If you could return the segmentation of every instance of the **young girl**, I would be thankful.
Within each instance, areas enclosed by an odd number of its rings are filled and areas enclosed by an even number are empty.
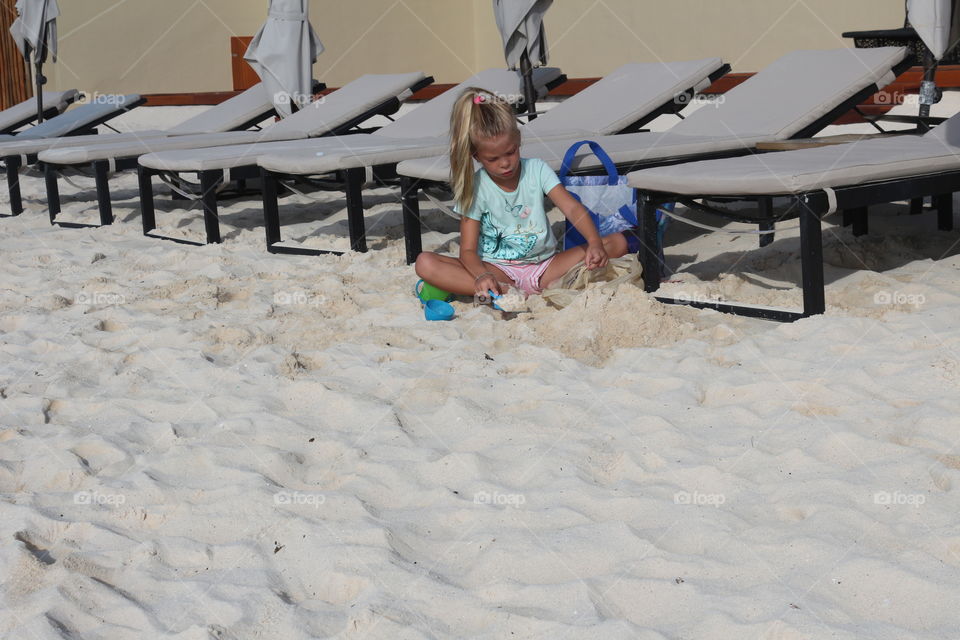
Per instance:
[[[455,211],[461,214],[461,238],[459,259],[430,252],[421,253],[416,262],[416,273],[428,283],[455,294],[486,297],[488,290],[498,294],[504,292],[501,283],[515,286],[527,294],[537,294],[582,260],[589,270],[604,267],[610,257],[620,257],[628,252],[628,239],[619,232],[601,238],[586,208],[561,185],[557,176],[542,160],[519,157],[520,134],[513,109],[507,102],[481,89],[468,87],[455,103],[451,120],[451,182],[456,201]],[[586,239],[586,244],[557,253],[557,244],[543,205],[544,193]],[[483,167],[474,172],[474,159]]]

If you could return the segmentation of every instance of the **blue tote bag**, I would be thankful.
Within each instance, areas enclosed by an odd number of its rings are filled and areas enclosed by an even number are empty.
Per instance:
[[[588,140],[583,140],[573,144],[565,153],[558,177],[566,189],[587,208],[601,236],[623,231],[632,228],[638,227],[636,199],[635,191],[627,185],[627,177],[619,175],[614,163],[598,143]],[[596,158],[600,160],[606,173],[606,176],[573,176],[569,175],[572,162],[578,150],[584,145],[588,146]],[[567,220],[565,226],[563,246],[565,250],[585,243],[585,237]],[[661,247],[663,235],[669,218],[658,209],[657,213],[658,229],[658,240]],[[671,203],[660,208],[669,211],[674,207]]]

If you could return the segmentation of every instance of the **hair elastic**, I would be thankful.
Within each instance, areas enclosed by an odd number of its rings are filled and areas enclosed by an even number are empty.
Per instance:
[[[480,104],[484,102],[485,102],[485,96],[482,94],[477,94],[473,99],[473,103],[476,104]]]

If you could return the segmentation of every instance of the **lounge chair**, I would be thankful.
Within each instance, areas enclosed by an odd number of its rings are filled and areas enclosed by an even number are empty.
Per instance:
[[[0,134],[15,135],[19,129],[37,120],[37,103],[35,98],[31,98],[16,105],[10,107],[0,112]],[[43,118],[46,120],[58,115],[79,98],[80,94],[76,89],[62,92],[44,92],[42,99]]]
[[[679,163],[695,159],[749,154],[758,142],[810,137],[886,85],[911,64],[907,49],[899,47],[870,49],[845,49],[821,51],[798,51],[786,55],[723,95],[716,106],[705,105],[666,132],[594,137],[621,169],[630,170],[640,167]],[[444,156],[403,162],[398,165],[404,196],[404,219],[408,261],[413,262],[421,250],[421,235],[417,191],[421,185],[447,182],[450,165]],[[556,170],[573,139],[523,143],[523,156],[541,158]],[[585,173],[603,170],[599,162],[587,149],[576,154],[573,164],[574,172]]]
[[[867,232],[868,206],[932,196],[940,231],[953,229],[953,193],[960,190],[960,113],[924,135],[903,135],[866,139],[851,143],[641,170],[629,174],[629,184],[638,189],[644,220],[659,201],[678,201],[697,209],[705,209],[742,222],[756,223],[772,232],[774,222],[799,217],[803,307],[801,312],[719,302],[693,302],[657,297],[662,301],[781,321],[790,321],[825,312],[821,219],[832,212],[843,211],[845,224],[852,223],[855,236]],[[661,269],[655,236],[646,236],[640,256],[644,264],[646,289],[651,292],[659,288]],[[722,212],[695,200],[752,201],[758,208]],[[785,213],[774,215],[773,198],[782,198]]]
[[[413,145],[425,136],[439,136],[446,132],[452,103],[459,91],[450,89],[369,135],[338,136],[323,140],[299,140],[154,153],[139,158],[141,207],[144,234],[174,240],[152,232],[156,229],[152,179],[155,174],[198,173],[207,243],[221,242],[218,220],[216,196],[217,184],[260,177],[260,170],[256,163],[259,155],[272,152],[291,152],[307,149],[311,157],[369,145],[400,144]],[[519,95],[520,81],[515,72],[493,69],[478,73],[460,86],[480,85],[504,95]],[[554,68],[539,68],[534,75],[536,84],[544,92],[555,83],[564,79],[559,70]],[[348,172],[345,180],[349,204],[359,201],[364,175],[362,168],[358,174]]]
[[[77,106],[14,136],[0,138],[0,157],[6,173],[11,214],[0,214],[0,217],[16,216],[23,212],[23,206],[19,183],[19,174],[22,168],[36,163],[38,150],[46,148],[65,136],[96,137],[97,127],[145,102],[144,98],[136,94],[99,96],[97,101]]]
[[[415,91],[431,83],[432,79],[419,72],[414,73],[366,75],[325,96],[274,125],[259,131],[216,132],[141,139],[129,138],[113,143],[50,149],[39,154],[40,161],[44,163],[51,223],[67,226],[101,226],[114,222],[107,173],[136,168],[138,157],[152,151],[176,149],[194,149],[211,146],[232,145],[246,146],[267,140],[300,140],[304,138],[344,134],[375,115],[389,115],[397,111],[401,103]],[[61,205],[57,179],[65,169],[84,169],[88,167],[104,176],[96,181],[100,224],[62,223],[57,219]]]
[[[261,83],[167,130],[143,130],[134,132],[98,134],[96,128],[114,116],[143,103],[144,99],[137,95],[124,96],[96,95],[91,103],[75,107],[68,112],[21,133],[14,138],[0,138],[0,155],[6,168],[12,215],[19,215],[23,210],[17,173],[21,167],[38,163],[38,154],[47,150],[65,146],[105,144],[114,144],[124,141],[142,141],[173,136],[188,135],[248,128],[275,114],[274,107],[267,92]]]
[[[708,86],[730,69],[718,57],[700,60],[674,63],[633,63],[624,65],[578,94],[556,106],[521,128],[525,139],[538,140],[575,135],[579,137],[636,131],[660,115],[679,112],[695,92]],[[396,140],[363,140],[365,144],[326,149],[320,154],[305,145],[298,150],[288,149],[261,156],[257,161],[263,170],[265,230],[268,252],[313,255],[342,252],[281,245],[280,225],[277,196],[279,181],[342,171],[354,182],[353,189],[347,189],[348,218],[351,250],[365,250],[365,232],[360,187],[366,169],[371,166],[375,173],[395,176],[395,165],[400,161],[442,153],[450,146],[446,131],[450,113],[448,106],[434,137]],[[457,90],[450,97],[451,103],[461,92]]]

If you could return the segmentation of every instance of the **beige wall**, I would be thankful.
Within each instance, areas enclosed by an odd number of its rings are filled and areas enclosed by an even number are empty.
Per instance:
[[[569,77],[598,76],[629,60],[644,61],[693,59],[719,55],[737,71],[755,71],[787,52],[798,49],[821,49],[852,46],[852,41],[839,37],[844,31],[899,27],[903,25],[903,0],[593,0],[556,0],[545,19],[552,64],[558,64]],[[485,50],[478,64],[493,64],[499,59],[496,50]],[[483,41],[493,41],[495,32],[483,36]]]
[[[740,71],[756,70],[783,53],[792,49],[849,46],[839,35],[843,31],[901,26],[904,0],[618,0],[556,0],[546,17],[547,38],[551,48],[551,61],[572,77],[601,75],[625,61],[677,60],[719,55]],[[184,92],[232,89],[229,37],[254,34],[265,17],[267,0],[70,0],[60,3],[60,61],[46,66],[53,88],[75,87],[89,92]],[[363,73],[422,70],[442,82],[456,82],[480,68],[502,66],[503,58],[489,0],[311,0],[311,19],[326,48],[315,66],[314,76],[335,87]]]

